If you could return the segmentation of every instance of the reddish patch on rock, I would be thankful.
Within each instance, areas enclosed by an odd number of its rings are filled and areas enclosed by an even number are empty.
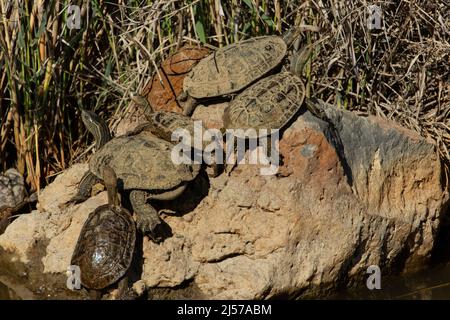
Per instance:
[[[280,142],[280,153],[282,157],[282,166],[279,167],[278,176],[295,176],[303,179],[303,181],[309,181],[313,180],[317,183],[322,184],[335,183],[343,177],[343,173],[336,150],[328,142],[322,133],[311,128],[303,127],[305,128],[295,128],[286,132]]]
[[[159,69],[158,68],[159,74],[155,73],[152,78],[140,93],[148,99],[154,109],[182,113],[182,109],[177,102],[176,97],[181,94],[183,87],[183,79],[198,62],[210,53],[209,49],[204,47],[190,46],[185,46],[163,61]]]

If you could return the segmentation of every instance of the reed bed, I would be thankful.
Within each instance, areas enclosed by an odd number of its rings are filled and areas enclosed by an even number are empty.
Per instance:
[[[394,120],[401,125],[415,131],[435,144],[447,169],[450,161],[450,4],[448,0],[424,1],[415,0],[403,1],[326,0],[309,1],[253,0],[202,0],[122,1],[114,2],[98,1],[19,0],[15,1],[0,0],[0,171],[15,166],[25,177],[30,190],[39,190],[57,174],[72,164],[85,158],[85,150],[93,142],[79,119],[79,106],[96,111],[114,126],[127,110],[131,92],[139,91],[154,73],[160,61],[185,43],[204,45],[215,48],[257,35],[282,34],[293,25],[302,26],[303,32],[299,42],[302,49],[301,70],[309,95],[320,98],[338,107],[354,111],[363,116],[374,115]],[[382,12],[381,29],[373,29],[368,26],[370,19],[369,5],[377,5]],[[80,9],[80,29],[69,27],[73,14],[68,10],[70,5],[78,5]]]

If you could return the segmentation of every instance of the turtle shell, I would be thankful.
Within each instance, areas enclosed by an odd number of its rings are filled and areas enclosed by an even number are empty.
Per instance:
[[[281,63],[287,52],[287,46],[281,37],[274,36],[264,36],[253,38],[232,44],[219,49],[199,62],[184,79],[183,86],[183,90],[195,99],[220,96],[240,91],[255,81],[267,74]]]
[[[147,119],[149,123],[150,132],[159,137],[167,141],[172,141],[172,135],[176,130],[180,129],[184,129],[188,131],[191,138],[192,145],[196,148],[201,149],[205,147],[202,137],[203,137],[203,132],[206,130],[200,121],[198,121],[199,124],[196,130],[195,126],[195,121],[191,117],[187,116],[177,113],[173,112],[157,111],[147,115]],[[198,148],[193,140],[198,136],[201,140]]]
[[[146,130],[136,135],[119,137],[113,139],[108,142],[98,151],[93,155],[90,161],[90,171],[101,179],[101,171],[104,165],[109,165],[115,172],[117,176],[119,188],[127,190],[135,189],[152,190],[169,190],[180,186],[182,183],[193,180],[199,172],[200,167],[196,165],[182,164],[175,164],[172,160],[172,151],[174,145],[155,136]]]
[[[0,207],[14,207],[23,201],[24,201],[26,193],[25,187],[24,180],[21,174],[15,169],[11,168],[0,174]]]
[[[224,111],[223,120],[225,129],[255,129],[242,134],[234,132],[236,137],[243,138],[251,138],[262,137],[268,135],[258,131],[261,129],[273,130],[280,129],[288,123],[295,115],[299,110],[302,105],[305,94],[305,88],[302,80],[293,74],[288,72],[284,72],[270,76],[259,81],[242,92],[232,101]]]
[[[82,285],[90,289],[101,290],[114,283],[124,276],[131,264],[136,240],[136,229],[134,221],[130,213],[124,209],[108,205],[104,205],[99,207],[89,215],[81,230],[71,261],[71,265],[79,266]]]

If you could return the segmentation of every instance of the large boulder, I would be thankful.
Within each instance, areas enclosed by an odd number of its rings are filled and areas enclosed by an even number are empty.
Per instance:
[[[180,214],[162,213],[163,218],[172,229],[173,236],[158,245],[144,238],[142,245],[143,262],[141,280],[133,286],[139,291],[148,290],[150,298],[261,299],[277,297],[318,297],[343,286],[364,285],[367,267],[378,264],[383,275],[409,271],[426,266],[431,254],[440,222],[448,203],[448,192],[441,181],[442,167],[434,146],[414,133],[383,119],[358,117],[349,112],[327,109],[327,115],[333,121],[331,125],[305,112],[285,131],[279,145],[283,161],[276,175],[261,175],[261,165],[238,165],[229,175],[225,173],[216,178],[209,178],[209,192],[194,209]],[[40,194],[38,210],[15,220],[0,238],[0,282],[8,281],[36,293],[38,287],[42,296],[77,296],[65,288],[65,274],[83,222],[94,208],[107,202],[104,191],[79,205],[63,206],[74,193],[77,183],[87,168],[87,165],[75,165],[62,174]]]

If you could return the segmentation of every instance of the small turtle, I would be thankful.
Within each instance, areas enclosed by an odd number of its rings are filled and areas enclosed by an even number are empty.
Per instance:
[[[203,134],[206,130],[201,121],[196,122],[188,116],[179,113],[166,111],[154,111],[148,100],[141,95],[133,94],[131,97],[134,102],[143,108],[147,122],[140,125],[128,135],[134,135],[146,129],[156,136],[169,142],[176,143],[178,142],[174,134],[179,130],[183,129],[187,131],[183,132],[177,132],[180,134],[184,133],[188,135],[187,142],[192,149],[193,152],[203,156],[202,153],[210,142],[210,141],[203,139]],[[213,161],[211,161],[214,177],[219,174],[220,166]]]
[[[188,183],[196,177],[200,170],[200,166],[181,163],[176,165],[172,160],[172,150],[174,146],[170,143],[155,136],[147,130],[131,135],[122,136],[111,139],[107,125],[93,112],[82,109],[82,119],[87,128],[95,137],[99,149],[92,157],[89,163],[89,171],[83,177],[80,183],[78,193],[71,201],[76,202],[83,201],[89,197],[92,186],[102,179],[102,170],[105,165],[111,166],[118,176],[119,190],[129,190],[129,196],[132,207],[136,215],[137,227],[156,242],[163,240],[160,234],[164,225],[157,211],[146,200],[172,200],[181,195],[186,188]]]
[[[294,41],[300,29],[292,27],[284,38],[277,36],[265,36],[257,37],[235,43],[221,48],[208,56],[199,62],[184,79],[183,84],[183,93],[179,96],[178,100],[186,115],[191,115],[199,99],[203,99],[224,96],[239,92],[261,78],[267,75],[279,66],[280,66],[287,55],[288,48]]]
[[[105,164],[102,174],[108,195],[108,204],[100,206],[90,213],[82,228],[75,248],[71,260],[71,265],[80,267],[80,276],[81,284],[89,290],[91,297],[96,298],[100,298],[102,290],[119,281],[119,297],[122,297],[128,288],[128,278],[126,274],[132,262],[136,239],[136,230],[135,223],[130,212],[121,206],[117,189],[117,178],[113,169]]]
[[[23,208],[27,204],[37,201],[37,193],[27,196],[23,177],[16,169],[10,168],[0,175],[0,234],[2,234],[6,229],[13,215]]]
[[[144,96],[132,93],[131,98],[135,104],[139,105],[143,108],[145,117],[147,122],[140,125],[128,135],[132,135],[140,132],[146,129],[156,136],[166,141],[171,142],[173,133],[177,130],[185,128],[192,138],[194,138],[194,121],[189,117],[176,112],[166,111],[154,111],[148,100]],[[202,124],[198,129],[204,131],[205,129]]]
[[[238,138],[261,138],[270,134],[269,130],[279,130],[292,120],[301,108],[305,97],[305,88],[301,79],[295,75],[289,72],[283,72],[268,77],[261,80],[251,86],[238,95],[234,100],[230,102],[223,114],[223,121],[225,129],[242,129],[242,131],[233,131],[234,135]],[[306,105],[312,114],[322,119],[327,120],[325,115],[316,104],[307,103]],[[260,129],[267,129],[267,131],[260,131]]]

